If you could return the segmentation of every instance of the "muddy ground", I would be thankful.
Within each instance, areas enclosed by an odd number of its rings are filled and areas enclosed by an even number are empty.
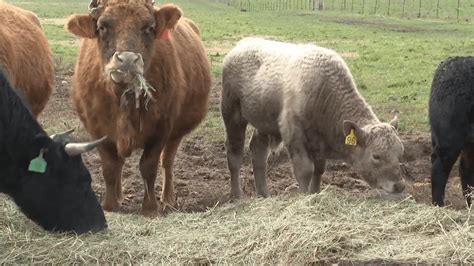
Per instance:
[[[177,194],[178,210],[186,212],[195,211],[202,211],[221,203],[229,201],[230,183],[226,160],[224,142],[212,142],[208,140],[188,137],[181,145],[175,162],[175,186]],[[364,182],[359,180],[359,176],[344,163],[339,161],[329,161],[323,176],[323,189],[329,185],[334,189],[344,190],[361,197],[385,197],[401,199],[411,196],[418,202],[427,204],[431,202],[430,173],[430,145],[429,134],[425,133],[413,135],[400,134],[404,142],[406,151],[404,157],[403,167],[405,178],[408,184],[405,194],[394,196],[382,194],[372,189]],[[70,77],[73,72],[69,71],[56,77],[56,89],[47,106],[40,117],[41,123],[47,128],[57,128],[61,129],[76,127],[76,135],[79,140],[88,140],[88,135],[74,112],[69,95],[70,91]],[[138,170],[139,157],[141,153],[137,150],[125,163],[123,173],[123,190],[125,199],[121,211],[127,213],[139,213],[144,192],[143,183]],[[283,193],[297,193],[296,182],[292,175],[291,167],[284,151],[277,154],[272,154],[269,159],[269,167],[267,181],[271,195],[275,195]],[[93,188],[100,199],[104,195],[105,189],[101,173],[101,167],[99,155],[95,151],[82,156],[93,177]],[[452,172],[446,191],[446,203],[455,209],[466,208],[461,192],[457,164]],[[242,186],[246,197],[255,197],[252,169],[247,148],[242,169]],[[216,81],[211,98],[211,105],[218,105],[220,86]],[[159,180],[155,189],[160,196],[161,186],[161,180]]]

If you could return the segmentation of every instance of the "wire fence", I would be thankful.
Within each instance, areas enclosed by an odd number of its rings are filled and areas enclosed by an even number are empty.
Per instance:
[[[239,9],[244,12],[249,11],[273,11],[296,10],[321,11],[334,11],[372,15],[398,16],[402,17],[421,18],[430,18],[460,20],[465,20],[469,21],[474,19],[474,0],[216,0],[219,2]]]

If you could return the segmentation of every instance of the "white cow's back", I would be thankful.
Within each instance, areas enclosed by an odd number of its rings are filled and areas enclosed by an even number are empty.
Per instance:
[[[302,116],[305,111],[309,95],[314,94],[316,90],[322,88],[322,83],[327,81],[327,76],[335,76],[334,80],[340,80],[339,74],[345,77],[349,72],[342,60],[334,51],[313,45],[305,44],[293,44],[254,38],[246,38],[241,41],[228,54],[224,60],[224,89],[229,90],[239,99],[242,107],[242,114],[253,126],[262,131],[274,135],[279,134],[278,122],[282,112],[293,112]]]

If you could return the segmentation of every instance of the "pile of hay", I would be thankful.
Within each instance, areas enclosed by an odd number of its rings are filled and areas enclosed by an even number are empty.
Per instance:
[[[174,213],[164,218],[151,220],[135,215],[107,214],[109,229],[105,233],[81,236],[47,233],[25,218],[7,197],[0,196],[0,263],[176,263],[267,263],[354,262],[375,262],[474,263],[474,223],[469,209],[458,211],[447,208],[439,208],[418,204],[410,200],[399,202],[377,199],[358,198],[328,189],[317,195],[278,196],[266,199],[252,199],[217,207],[202,213]]]

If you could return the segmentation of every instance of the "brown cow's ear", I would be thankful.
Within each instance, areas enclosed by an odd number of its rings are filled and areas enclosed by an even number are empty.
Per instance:
[[[181,9],[177,6],[173,4],[165,4],[161,6],[160,5],[159,9],[155,9],[155,17],[156,21],[158,24],[158,33],[162,33],[165,29],[170,30],[174,29],[182,15],[182,13]]]
[[[368,134],[365,130],[359,127],[356,123],[349,120],[344,120],[343,123],[343,131],[347,142],[347,136],[353,134],[355,138],[356,142],[356,145],[360,146],[364,146],[365,145]],[[347,146],[352,144],[346,142]],[[351,130],[353,130],[352,134]]]
[[[97,28],[95,20],[88,14],[86,15],[75,15],[71,16],[65,26],[66,31],[70,32],[75,35],[79,37],[86,38],[96,38],[97,34]]]

